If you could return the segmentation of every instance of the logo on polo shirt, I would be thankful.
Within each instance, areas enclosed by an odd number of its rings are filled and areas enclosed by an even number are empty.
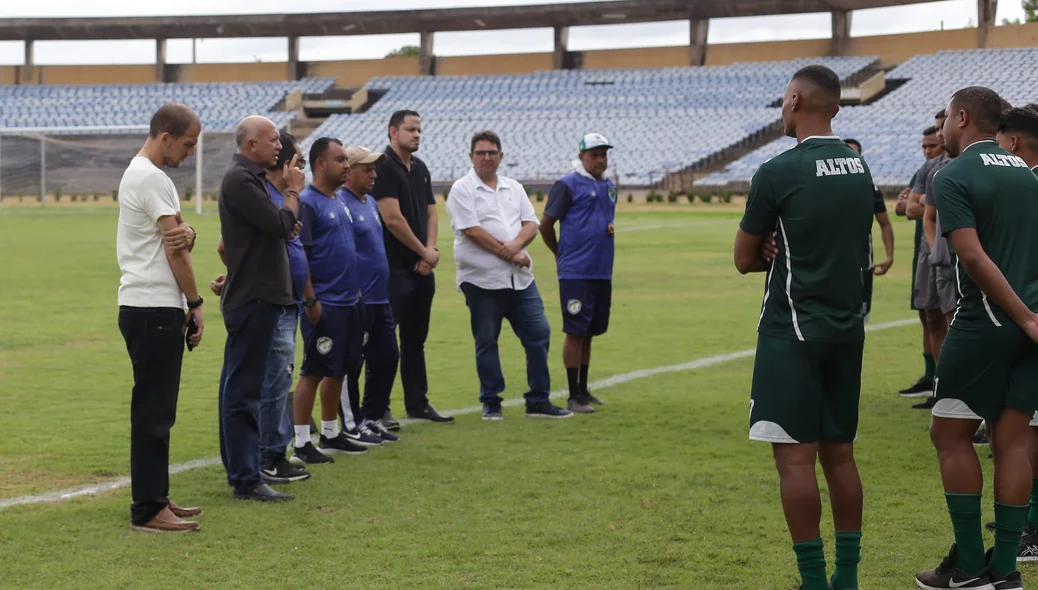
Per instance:
[[[369,339],[369,333],[365,332],[363,336],[362,345],[363,346],[367,346]]]
[[[323,355],[327,355],[331,351],[333,347],[333,342],[331,338],[327,337],[321,337],[317,340],[316,347],[318,352]]]
[[[617,191],[616,187],[612,186],[611,186],[608,191],[608,196],[611,202],[615,203],[617,199]]]
[[[580,300],[576,299],[570,299],[567,303],[567,310],[570,315],[576,315],[580,313],[582,309],[582,304]]]

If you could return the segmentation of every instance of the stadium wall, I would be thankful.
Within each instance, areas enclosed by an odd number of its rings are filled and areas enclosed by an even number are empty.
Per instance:
[[[287,70],[285,62],[268,62],[270,63],[220,64],[188,64],[177,66],[177,73],[175,81],[187,83],[200,82],[215,82],[238,81],[244,82],[281,81],[287,80]],[[152,81],[154,81],[154,69],[152,65]]]
[[[436,75],[506,75],[529,74],[538,71],[551,70],[553,63],[553,53],[533,53],[525,54],[485,55],[474,56],[436,57]]]
[[[154,83],[156,77],[154,65],[129,65],[115,66],[93,65],[49,65],[36,67],[40,70],[41,84],[67,84],[78,85],[103,83],[108,84],[145,84]]]
[[[336,78],[338,87],[347,88],[356,88],[362,86],[370,79],[377,76],[413,76],[419,74],[419,62],[418,57],[396,57],[392,58],[365,60],[329,61],[308,62],[307,66],[308,76],[315,77]],[[286,75],[283,65],[281,75]],[[276,79],[283,81],[284,77]]]
[[[856,56],[879,55],[881,68],[892,67],[915,55],[933,53],[940,50],[971,49],[977,45],[977,28],[850,38],[847,54]],[[706,65],[726,65],[742,61],[777,61],[828,54],[831,39],[804,40],[722,44],[710,45],[707,52]],[[357,88],[375,76],[413,76],[419,74],[419,57],[395,57],[382,59],[309,62],[305,64],[308,76],[336,78],[338,87]],[[520,74],[552,69],[552,53],[436,57],[436,71],[441,75]],[[154,65],[117,65],[77,66],[49,65],[36,67],[41,81],[46,84],[94,84],[151,83],[155,81]],[[678,67],[688,65],[689,51],[688,46],[584,51],[580,61],[584,69]],[[263,81],[287,81],[287,68],[284,62],[265,63],[189,64],[170,66],[178,82]],[[1038,47],[1038,23],[996,27],[988,42],[989,48]],[[0,70],[0,84],[17,84],[19,66],[2,66]]]

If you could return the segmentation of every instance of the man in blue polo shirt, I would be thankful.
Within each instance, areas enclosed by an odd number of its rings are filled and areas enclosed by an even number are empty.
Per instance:
[[[385,442],[394,442],[400,439],[385,427],[382,420],[388,410],[390,395],[395,379],[399,358],[399,352],[394,319],[389,301],[388,286],[390,273],[377,203],[369,194],[374,185],[376,174],[375,165],[385,159],[385,154],[372,152],[365,147],[351,146],[345,150],[349,169],[345,186],[337,192],[351,213],[364,312],[363,360],[365,367],[364,407],[360,407],[359,368],[347,374],[347,391],[354,420],[359,422],[358,428],[365,434],[369,431],[379,436]]]
[[[590,403],[601,405],[602,401],[592,395],[587,386],[592,338],[605,333],[608,327],[611,302],[611,285],[614,254],[614,221],[617,191],[616,185],[604,175],[608,166],[608,150],[612,147],[603,135],[591,132],[581,140],[579,158],[574,164],[574,171],[553,184],[540,226],[540,232],[545,243],[556,256],[565,336],[563,355],[569,387],[568,409],[578,413],[591,413]],[[560,221],[561,238],[557,238],[554,225]]]
[[[343,182],[348,169],[343,145],[336,139],[321,137],[312,144],[309,156],[313,182],[300,193],[300,218],[303,225],[300,238],[306,252],[315,299],[304,300],[305,321],[301,322],[305,347],[300,377],[294,395],[295,450],[291,461],[297,463],[328,463],[332,461],[325,453],[359,454],[366,451],[365,445],[339,428],[340,393],[345,374],[361,364],[362,321],[356,251],[349,212],[345,204],[334,195]],[[321,431],[318,451],[310,441],[309,420],[319,385],[321,396]]]

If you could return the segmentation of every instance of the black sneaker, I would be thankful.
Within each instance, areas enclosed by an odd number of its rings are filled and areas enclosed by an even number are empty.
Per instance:
[[[340,434],[354,444],[366,447],[374,447],[382,445],[384,441],[368,427],[362,423],[352,430],[343,430]]]
[[[502,408],[500,403],[483,403],[482,419],[486,421],[502,421],[503,419]]]
[[[391,432],[380,423],[380,421],[374,420],[370,420],[366,422],[366,424],[370,431],[381,438],[383,442],[399,442],[399,437]]]
[[[393,417],[388,409],[380,421],[383,427],[387,430],[394,432],[399,431],[401,426],[399,422],[393,418]]]
[[[1038,561],[1038,531],[1027,526],[1022,536],[1017,558],[1017,563],[1034,562]]]
[[[1023,586],[1020,571],[1015,571],[1011,572],[1005,576],[999,576],[989,569],[987,571],[990,581],[991,586],[996,590],[1023,590]]]
[[[333,459],[327,456],[316,449],[312,442],[308,442],[302,447],[296,447],[290,460],[293,463],[298,465],[303,464],[315,464],[334,463]],[[322,435],[321,439],[323,442],[324,438]]]
[[[909,398],[914,397],[932,396],[933,386],[933,382],[921,377],[915,384],[905,389],[900,390],[898,393],[903,397]]]
[[[991,585],[987,569],[974,576],[969,576],[956,566],[957,558],[956,547],[953,543],[948,554],[936,569],[919,572],[915,578],[917,586],[925,590],[942,590],[977,589],[990,590]]]
[[[927,410],[932,410],[936,402],[936,397],[930,396],[923,402],[917,404],[911,405],[912,409]]]
[[[529,418],[567,419],[573,417],[573,412],[554,405],[549,402],[543,402],[543,403],[527,406],[525,415]]]
[[[292,464],[283,457],[278,457],[260,471],[264,481],[269,484],[279,484],[305,480],[312,476],[305,468],[298,466]]]
[[[367,448],[358,444],[348,436],[343,430],[335,437],[331,439],[321,434],[318,447],[322,452],[329,454],[343,454],[358,455],[367,452]]]
[[[996,525],[994,521],[985,524],[985,529],[990,532],[994,532],[996,528]]]

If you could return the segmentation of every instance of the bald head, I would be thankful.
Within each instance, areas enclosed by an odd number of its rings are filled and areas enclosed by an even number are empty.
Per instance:
[[[814,127],[831,125],[831,120],[838,114],[841,95],[841,87],[839,77],[829,68],[819,65],[810,65],[796,72],[788,84],[782,107],[782,113],[785,133],[789,136],[796,137],[798,128],[803,121]]]
[[[263,168],[269,169],[276,165],[281,147],[279,130],[271,120],[263,116],[253,115],[245,118],[236,126],[235,137],[239,153]]]
[[[235,130],[235,137],[237,146],[240,150],[248,140],[254,139],[260,134],[264,132],[268,132],[273,128],[276,132],[276,127],[272,121],[264,116],[256,115],[246,117],[240,121]]]

